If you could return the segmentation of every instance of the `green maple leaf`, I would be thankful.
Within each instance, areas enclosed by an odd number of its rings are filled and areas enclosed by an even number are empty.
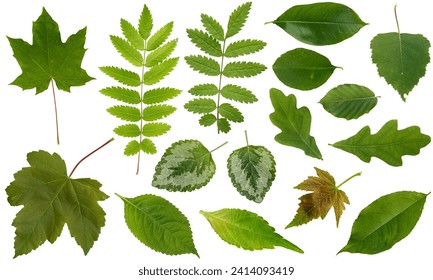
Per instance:
[[[9,42],[15,57],[22,70],[22,74],[17,77],[11,84],[21,87],[24,90],[36,88],[36,95],[47,90],[51,82],[54,92],[54,81],[58,89],[69,92],[71,86],[82,86],[92,79],[85,70],[80,67],[86,50],[84,47],[86,36],[86,28],[81,29],[77,33],[70,36],[65,43],[62,42],[59,27],[44,8],[41,15],[33,24],[32,32],[33,34],[33,45],[21,39],[16,39],[8,37]]]

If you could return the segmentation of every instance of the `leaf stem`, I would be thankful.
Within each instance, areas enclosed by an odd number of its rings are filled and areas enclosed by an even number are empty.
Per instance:
[[[338,189],[346,183],[355,177],[359,176],[363,173],[361,172],[359,172],[355,174],[350,177],[344,181],[336,187]]]
[[[220,117],[220,113],[219,112],[221,96],[222,82],[223,72],[225,53],[226,41],[226,37],[223,42],[222,51],[222,55],[220,68],[219,81],[218,89],[217,104],[217,114],[216,118],[217,122],[217,127],[218,133],[219,135],[220,131],[218,124],[218,121]]]
[[[73,174],[77,168],[82,162],[93,154],[107,145],[113,141],[114,141],[114,138],[112,138],[106,142],[102,145],[87,155],[78,162],[73,169],[69,175],[69,177],[72,177]]]
[[[396,22],[399,35],[400,37],[400,27],[397,14],[397,4],[395,4],[394,9],[394,13]]]
[[[145,40],[145,44],[143,54],[143,62],[141,74],[140,96],[140,127],[139,146],[143,140],[143,105],[144,85],[144,80],[145,66],[147,47],[147,40]],[[137,160],[137,164],[136,175],[138,175],[140,169],[141,147],[138,152]]]
[[[54,82],[52,79],[51,82],[52,89],[54,104],[55,114],[56,128],[57,142],[58,146],[60,143],[59,130],[58,119],[58,115],[57,106],[55,90],[54,86]]]
[[[216,148],[210,151],[210,153],[212,153],[222,147],[228,143],[228,141],[225,142]]]
[[[248,145],[249,147],[249,144],[247,130],[244,131],[247,147]]]

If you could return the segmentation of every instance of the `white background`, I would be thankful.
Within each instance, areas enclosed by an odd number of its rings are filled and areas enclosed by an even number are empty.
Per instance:
[[[402,190],[410,190],[428,193],[433,189],[430,179],[433,154],[432,143],[417,156],[405,156],[403,167],[392,167],[375,158],[368,165],[352,155],[327,145],[353,135],[366,125],[370,125],[374,134],[389,119],[399,119],[399,129],[418,124],[424,134],[433,135],[432,104],[432,64],[428,65],[426,75],[409,95],[406,102],[380,77],[371,61],[369,43],[376,34],[396,31],[393,9],[395,1],[339,1],[355,10],[368,25],[353,37],[337,45],[321,47],[308,46],[295,40],[275,25],[263,23],[273,20],[293,5],[311,3],[307,1],[253,1],[251,14],[244,29],[234,40],[252,38],[263,39],[268,45],[263,51],[244,59],[263,62],[269,69],[256,78],[233,81],[252,89],[259,99],[258,103],[238,106],[244,114],[246,122],[233,125],[231,133],[217,135],[215,127],[205,128],[198,125],[198,116],[184,110],[182,105],[192,98],[187,89],[202,81],[217,83],[217,78],[208,78],[189,69],[183,59],[185,55],[201,53],[188,40],[185,28],[201,28],[200,13],[206,13],[217,19],[225,26],[231,11],[245,1],[157,0],[146,1],[153,15],[155,29],[172,20],[175,24],[172,38],[180,38],[175,55],[181,57],[178,68],[160,84],[183,89],[183,93],[170,103],[179,108],[167,121],[174,127],[170,133],[156,139],[159,154],[142,156],[141,175],[135,176],[136,158],[125,157],[122,151],[128,140],[117,136],[115,141],[83,163],[75,173],[73,178],[90,177],[103,183],[102,190],[111,197],[100,204],[106,212],[106,224],[92,250],[85,257],[65,227],[61,237],[53,244],[46,243],[30,254],[13,259],[14,227],[10,226],[19,208],[9,206],[5,192],[0,190],[0,279],[143,279],[137,272],[142,266],[173,268],[181,267],[218,268],[230,271],[231,266],[294,266],[296,271],[292,276],[244,277],[227,276],[207,279],[313,279],[317,277],[331,279],[431,279],[433,274],[431,269],[433,204],[429,196],[420,220],[411,234],[388,251],[376,255],[336,254],[347,242],[354,221],[362,209],[380,196]],[[0,2],[0,186],[3,191],[13,179],[13,174],[27,165],[26,154],[40,149],[61,154],[70,170],[82,157],[114,135],[112,129],[121,123],[105,111],[116,102],[99,93],[100,88],[116,84],[99,71],[98,66],[130,66],[116,53],[109,40],[109,34],[120,35],[120,17],[137,24],[144,2],[133,0],[115,1],[56,1],[17,0]],[[40,15],[43,6],[59,24],[63,40],[87,25],[86,54],[82,65],[94,79],[85,86],[72,88],[72,93],[58,92],[61,146],[56,144],[52,95],[50,90],[35,97],[34,90],[23,91],[18,87],[9,85],[21,72],[6,37],[21,38],[32,43],[31,25]],[[155,252],[139,242],[130,232],[123,219],[123,202],[115,196],[116,192],[128,198],[149,193],[160,195],[175,204],[190,220],[194,239],[200,258],[193,255],[169,256]],[[212,155],[218,167],[215,176],[207,186],[191,193],[171,193],[153,188],[151,184],[154,168],[164,151],[171,143],[183,139],[198,139],[211,150],[226,141],[230,142]],[[261,215],[282,235],[306,251],[303,255],[281,248],[252,252],[239,249],[221,241],[198,210],[213,211],[226,207],[246,209]],[[318,220],[296,228],[284,229],[294,216],[298,205],[298,197],[305,193],[292,188],[314,173],[314,166],[330,171],[338,183],[361,170],[363,174],[343,186],[351,201],[337,228],[332,210],[324,221]],[[226,161],[232,151],[245,145],[244,130],[248,130],[250,144],[266,146],[276,156],[277,176],[271,189],[261,204],[256,204],[239,195],[227,176]],[[272,86],[297,96],[299,106],[308,106],[312,114],[312,132],[323,155],[323,161],[308,157],[300,150],[278,144],[273,139],[279,130],[270,123],[268,116],[273,110],[268,96]],[[278,81],[270,68],[278,55],[298,47],[305,47],[326,55],[334,65],[342,67],[319,89],[303,92],[288,88]],[[331,88],[344,83],[354,83],[367,86],[381,97],[375,109],[358,120],[348,121],[329,115],[318,102]],[[402,32],[422,34],[432,41],[431,12],[428,2],[419,0],[401,1],[397,2]]]

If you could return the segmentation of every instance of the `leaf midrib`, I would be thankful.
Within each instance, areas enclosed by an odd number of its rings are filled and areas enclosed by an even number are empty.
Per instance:
[[[366,24],[358,23],[339,22],[313,21],[306,21],[288,20],[277,20],[273,22],[276,23],[289,23],[298,24],[296,23],[303,24],[308,24],[327,25],[348,25],[363,26]]]

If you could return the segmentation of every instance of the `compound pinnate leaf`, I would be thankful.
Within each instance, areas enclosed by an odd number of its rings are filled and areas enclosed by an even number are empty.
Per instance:
[[[163,123],[148,123],[143,126],[143,135],[147,137],[155,137],[163,135],[169,131],[171,127],[170,125]]]
[[[142,38],[139,32],[138,31],[131,23],[124,19],[121,19],[121,23],[120,23],[122,31],[123,34],[129,43],[139,50],[144,50],[144,43]]]
[[[199,84],[190,89],[189,92],[190,93],[193,95],[198,96],[213,96],[218,94],[218,87],[213,84]]]
[[[155,168],[155,173],[153,177],[152,186],[161,189],[165,189],[171,191],[182,191],[180,192],[191,191],[203,187],[208,183],[215,173],[216,167],[212,157],[211,153],[217,149],[210,151],[200,142],[196,140],[182,140],[174,143],[168,148]]]
[[[229,84],[224,86],[221,90],[221,94],[224,98],[239,102],[246,103],[253,103],[257,101],[259,101],[258,100],[254,94],[249,90],[245,88],[235,85]]]
[[[199,121],[200,125],[205,126],[205,127],[213,125],[217,120],[215,115],[211,114],[206,114],[202,116]]]
[[[345,203],[349,205],[349,200],[345,192],[339,189],[342,185],[354,177],[362,174],[358,173],[352,176],[341,184],[337,186],[334,177],[326,171],[320,169],[315,167],[317,176],[310,176],[300,184],[295,187],[295,189],[303,190],[312,192],[300,197],[299,207],[295,216],[292,221],[288,224],[286,228],[303,225],[315,219],[320,218],[324,219],[331,208],[334,208],[335,215],[337,228],[342,214],[345,209]]]
[[[115,106],[108,108],[107,111],[108,112],[114,116],[122,120],[132,122],[137,122],[141,120],[140,110],[134,107],[130,106]]]
[[[173,22],[169,22],[169,23],[162,27],[153,35],[148,39],[147,43],[146,48],[148,51],[152,51],[161,46],[168,38],[171,34],[173,27]]]
[[[244,118],[242,114],[238,109],[231,105],[227,103],[225,103],[220,105],[219,110],[220,115],[230,121],[235,122],[243,122]]]
[[[143,120],[149,122],[156,121],[164,118],[170,115],[175,112],[176,108],[170,105],[167,105],[163,104],[161,105],[153,105],[146,107],[143,111]]]
[[[187,33],[189,38],[190,38],[191,42],[195,44],[195,46],[204,52],[212,56],[221,57],[222,55],[222,48],[220,43],[209,34],[203,31],[196,29],[187,29]]]
[[[205,114],[213,112],[216,108],[216,104],[214,100],[213,99],[205,98],[198,98],[191,100],[183,106],[190,112],[202,114]]]
[[[252,54],[261,50],[266,46],[266,43],[260,40],[246,39],[248,40],[242,40],[234,42],[228,45],[226,49],[225,56],[228,57],[232,58],[250,54]]]
[[[320,101],[326,111],[338,118],[344,118],[348,120],[356,119],[369,112],[376,106],[378,97],[368,88],[363,86],[352,84],[344,84],[330,90]]]
[[[146,40],[148,39],[150,35],[153,28],[153,20],[152,15],[147,5],[144,5],[142,12],[140,16],[138,27],[138,30],[143,39]]]
[[[228,172],[232,182],[233,186],[237,189],[240,194],[253,201],[259,203],[263,201],[264,197],[269,190],[275,178],[276,166],[275,168],[276,163],[272,154],[269,150],[262,146],[257,146],[249,145],[247,136],[245,131],[247,146],[233,151],[229,157],[227,163]]]
[[[319,87],[327,81],[337,67],[332,65],[328,58],[314,51],[302,48],[296,48],[298,49],[291,50],[283,54],[277,59],[273,65],[273,70],[279,80],[284,84],[290,87],[301,90],[311,90]]]
[[[402,156],[407,155],[418,155],[421,149],[429,144],[431,140],[430,136],[421,133],[419,126],[412,126],[398,131],[398,124],[397,120],[390,120],[375,134],[371,134],[370,127],[367,126],[363,128],[355,135],[345,140],[343,140],[331,145],[332,146],[353,154],[363,161],[369,163],[372,157],[376,157],[382,160],[392,166],[400,166],[403,164],[402,160]]]
[[[201,21],[204,27],[209,34],[214,38],[219,41],[224,41],[225,37],[224,36],[224,30],[222,26],[212,17],[208,15],[204,14],[201,14]]]
[[[296,97],[292,95],[285,96],[282,91],[274,88],[270,90],[270,98],[275,111],[270,114],[270,119],[273,124],[281,130],[281,133],[275,136],[275,141],[281,144],[298,148],[303,150],[305,154],[315,158],[322,159],[322,156],[316,144],[315,138],[310,135],[311,119],[310,111],[306,107],[296,108]]]
[[[141,84],[140,77],[137,73],[124,69],[116,67],[113,67],[108,66],[104,67],[99,67],[100,70],[107,75],[119,82],[125,85],[135,87],[139,86]]]
[[[191,55],[193,56],[189,56],[185,57],[185,60],[190,67],[194,70],[199,72],[200,73],[210,76],[218,76],[221,72],[219,63],[215,60],[214,59],[199,55]]]
[[[199,211],[208,221],[214,230],[220,237],[224,241],[239,248],[252,251],[252,250],[273,249],[277,246],[292,250],[299,253],[303,253],[302,249],[301,249],[275,232],[274,228],[270,226],[268,222],[258,215],[250,211],[238,209],[222,209],[218,211],[212,212]]]
[[[352,9],[342,4],[326,2],[327,3],[318,3],[303,5],[297,5],[292,7],[286,11],[274,21],[272,22],[283,29],[286,32],[298,40],[305,43],[318,46],[335,44],[345,40],[356,34],[360,29],[366,25]]]
[[[130,104],[140,104],[141,100],[140,99],[140,93],[135,90],[129,89],[130,88],[118,87],[109,87],[101,90],[100,91],[102,94],[117,100]]]
[[[114,129],[114,131],[117,135],[125,137],[138,137],[140,134],[140,128],[135,124],[128,124],[124,125],[121,125]]]
[[[143,74],[143,83],[146,85],[153,85],[159,82],[163,79],[169,74],[173,71],[177,64],[179,59],[177,58],[169,58],[158,64],[149,69],[148,71]]]
[[[230,62],[225,66],[223,71],[223,75],[230,78],[239,78],[252,77],[258,75],[264,71],[266,70],[266,66],[262,64],[254,62]]]
[[[153,67],[164,61],[172,54],[175,49],[177,45],[177,38],[176,40],[172,40],[168,42],[162,46],[149,53],[147,56],[145,64],[146,67]]]
[[[122,38],[117,36],[111,35],[110,38],[113,45],[122,57],[133,65],[139,67],[143,65],[143,58],[140,52],[126,40]]]
[[[247,19],[251,9],[252,4],[251,2],[247,2],[243,4],[242,4],[231,13],[227,27],[227,32],[225,37],[226,39],[235,35],[239,33],[243,27]]]
[[[193,240],[192,233],[188,219],[184,215],[178,208],[164,198],[157,196],[148,194],[132,198],[127,198],[116,194],[124,203],[125,222],[132,233],[138,240],[148,247],[156,251],[169,255],[194,254],[198,256]]]
[[[338,253],[344,252],[368,254],[376,254],[387,250],[391,248],[397,243],[409,235],[417,223],[422,213],[428,194],[409,191],[401,191],[383,196],[373,202],[361,211],[358,217],[355,221],[352,227],[351,235],[347,243]]]
[[[182,90],[177,90],[179,89],[164,87],[166,88],[157,88],[146,91],[143,95],[143,99],[142,102],[149,105],[152,104],[156,104],[164,102],[174,98],[180,94]]]

